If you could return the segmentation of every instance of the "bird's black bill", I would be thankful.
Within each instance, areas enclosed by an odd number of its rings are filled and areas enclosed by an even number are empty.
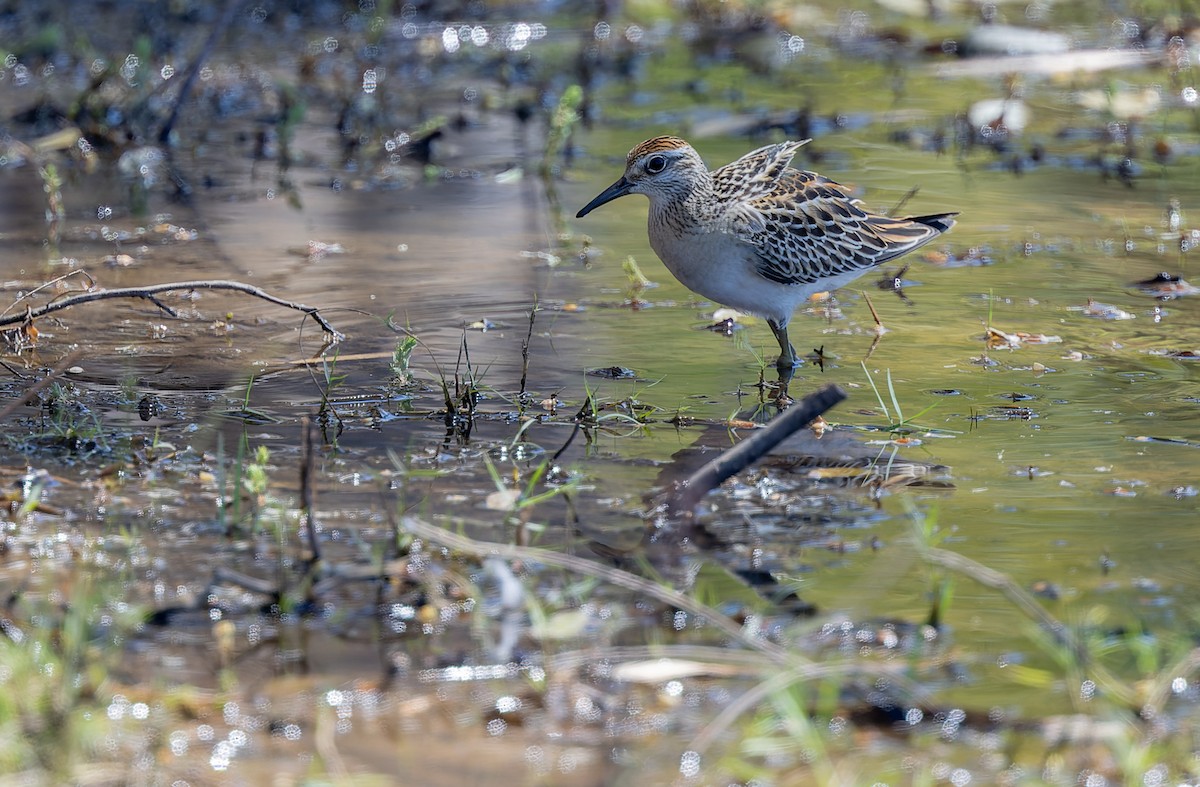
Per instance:
[[[624,177],[617,181],[606,189],[580,210],[576,215],[577,218],[581,218],[600,206],[629,193],[632,188],[633,184]]]

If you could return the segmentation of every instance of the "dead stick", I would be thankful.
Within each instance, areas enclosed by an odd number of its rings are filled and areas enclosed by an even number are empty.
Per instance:
[[[167,143],[183,106],[187,100],[202,67],[214,50],[221,37],[233,22],[240,9],[246,4],[246,0],[228,0],[227,6],[215,23],[201,49],[191,63],[174,102],[169,116],[159,133],[158,138],[160,143]]]
[[[752,464],[793,433],[807,425],[829,409],[848,397],[838,386],[830,385],[804,398],[773,419],[767,427],[758,431],[700,468],[678,485],[668,501],[668,513],[673,516],[690,514],[702,497],[731,476]]]
[[[139,287],[91,290],[60,299],[31,310],[27,314],[0,318],[0,327],[24,322],[28,319],[36,319],[53,312],[94,301],[117,298],[140,298],[149,300],[163,307],[153,296],[159,293],[184,290],[228,290],[240,292],[265,300],[271,303],[302,312],[314,320],[337,342],[344,338],[319,312],[318,308],[280,298],[257,287],[236,281],[222,280],[192,280]]]
[[[522,368],[520,380],[519,395],[523,401],[526,393],[527,374],[529,363],[529,352],[538,306],[537,296],[535,292],[532,306],[529,315],[529,321],[527,335],[522,343]]]

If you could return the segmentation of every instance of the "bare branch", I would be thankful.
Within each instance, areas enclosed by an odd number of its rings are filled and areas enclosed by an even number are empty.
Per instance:
[[[31,310],[27,314],[0,318],[0,327],[21,323],[29,319],[36,319],[53,312],[90,302],[118,298],[139,298],[147,300],[173,316],[172,311],[154,296],[166,292],[207,289],[236,291],[262,299],[274,304],[302,312],[311,318],[336,342],[344,338],[320,313],[318,308],[278,297],[252,285],[230,280],[193,280],[138,287],[91,290],[68,296]]]

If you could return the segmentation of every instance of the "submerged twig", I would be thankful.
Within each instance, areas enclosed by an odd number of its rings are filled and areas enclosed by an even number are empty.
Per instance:
[[[728,478],[746,468],[792,434],[810,423],[826,411],[847,398],[846,393],[836,386],[830,385],[806,397],[780,414],[765,428],[755,433],[700,468],[677,486],[667,503],[669,513],[673,516],[690,514],[701,498]]]
[[[138,298],[149,300],[172,317],[177,316],[175,312],[155,297],[158,293],[198,289],[238,291],[277,305],[303,312],[314,320],[336,342],[344,338],[320,313],[318,308],[278,297],[258,287],[240,282],[227,280],[193,280],[138,287],[94,290],[83,292],[60,299],[31,310],[25,315],[0,318],[0,327],[23,322],[27,319],[37,319],[47,314],[94,301],[118,298]]]

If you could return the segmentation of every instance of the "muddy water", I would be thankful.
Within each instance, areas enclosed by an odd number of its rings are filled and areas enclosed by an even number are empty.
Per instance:
[[[556,203],[534,175],[541,135],[502,111],[478,111],[474,126],[438,140],[435,175],[410,165],[391,183],[339,166],[333,114],[313,107],[296,133],[297,162],[286,171],[253,157],[254,123],[242,118],[211,127],[203,145],[185,146],[178,164],[196,185],[190,203],[153,190],[144,214],[131,212],[130,185],[107,168],[68,179],[62,241],[46,245],[40,182],[29,167],[2,172],[0,280],[11,294],[81,266],[108,288],[196,278],[238,279],[321,310],[348,338],[326,360],[336,386],[299,364],[321,349],[319,330],[296,313],[224,293],[168,300],[183,316],[171,320],[144,302],[89,304],[44,325],[35,362],[49,366],[75,346],[86,353],[69,376],[116,444],[155,434],[183,451],[174,469],[127,471],[122,483],[97,483],[98,469],[120,452],[37,451],[19,436],[39,426],[31,414],[6,425],[8,465],[44,467],[60,479],[47,498],[73,514],[29,518],[14,545],[38,545],[38,567],[13,559],[2,576],[14,585],[31,575],[50,586],[78,554],[111,554],[138,572],[124,585],[131,601],[181,611],[143,636],[116,676],[123,686],[223,688],[240,706],[206,696],[194,702],[201,724],[155,715],[147,727],[182,731],[192,748],[171,766],[211,777],[214,734],[271,728],[233,767],[249,782],[261,771],[300,772],[316,749],[327,772],[423,769],[425,783],[604,783],[653,761],[672,774],[684,744],[723,707],[717,692],[688,694],[688,712],[671,716],[667,697],[626,694],[602,715],[589,714],[590,687],[553,688],[498,736],[486,710],[522,688],[522,680],[454,682],[435,670],[490,658],[469,625],[432,626],[403,636],[374,629],[375,588],[351,586],[329,596],[328,616],[259,615],[262,597],[221,588],[224,609],[236,625],[236,665],[223,665],[208,610],[193,608],[221,567],[272,575],[283,553],[268,535],[226,539],[210,473],[227,472],[241,445],[270,447],[272,494],[294,512],[300,419],[328,395],[340,417],[318,458],[319,509],[332,554],[348,562],[378,560],[391,536],[384,510],[401,508],[492,541],[516,537],[483,502],[496,487],[482,460],[489,455],[503,476],[528,473],[532,461],[513,458],[528,312],[538,303],[526,371],[531,411],[544,417],[520,434],[526,456],[540,457],[565,445],[584,400],[643,402],[652,422],[639,428],[621,422],[573,441],[559,463],[582,480],[572,523],[561,499],[536,510],[539,542],[590,555],[596,543],[627,556],[643,538],[643,496],[663,479],[663,465],[700,440],[733,442],[725,428],[669,424],[676,414],[709,423],[772,415],[755,386],[774,343],[764,323],[746,319],[730,337],[707,330],[717,305],[700,301],[671,278],[647,247],[641,198],[622,199],[578,221],[572,214],[618,175],[626,149],[657,132],[686,133],[712,166],[728,161],[764,140],[707,128],[736,126],[763,109],[791,111],[798,80],[821,118],[845,114],[853,123],[818,123],[804,164],[858,188],[871,206],[888,207],[919,185],[905,212],[963,212],[946,242],[908,259],[903,300],[867,278],[793,320],[797,348],[823,347],[829,363],[799,369],[791,393],[837,382],[852,395],[828,420],[875,440],[887,423],[870,383],[914,421],[905,457],[949,466],[954,491],[886,493],[877,511],[866,493],[855,495],[833,536],[809,543],[798,523],[763,536],[773,567],[800,579],[800,595],[827,619],[926,618],[928,577],[910,543],[910,507],[951,531],[945,545],[1036,588],[1054,614],[1107,631],[1180,632],[1200,584],[1192,542],[1197,512],[1198,362],[1167,355],[1200,347],[1196,297],[1159,303],[1129,285],[1163,271],[1196,276],[1163,217],[1174,198],[1187,216],[1200,210],[1200,182],[1194,157],[1145,165],[1132,188],[1083,165],[1100,144],[1056,135],[1063,129],[1105,127],[1105,117],[1078,109],[1055,83],[1031,83],[1035,120],[1017,149],[1038,141],[1060,158],[1016,175],[987,150],[939,155],[893,141],[898,125],[930,131],[994,85],[910,70],[901,113],[877,109],[884,70],[837,58],[761,79],[734,65],[695,65],[675,49],[650,63],[635,93],[607,84],[598,125],[576,131],[577,156],[556,183]],[[1028,625],[1007,600],[960,577],[946,620],[963,662],[958,685],[930,679],[947,701],[1032,715],[1070,708],[1069,689],[1025,689],[1005,679],[1002,664],[1047,662],[1020,634]],[[566,640],[563,648],[661,639],[666,624],[609,589],[572,597],[570,578],[541,579],[546,597],[588,608],[596,621],[625,616],[620,632],[600,627]],[[468,434],[439,417],[439,378],[453,375],[464,340],[482,389],[481,414]],[[422,341],[411,361],[420,388],[389,391],[387,360],[399,337],[387,317]],[[985,325],[1062,340],[985,351]],[[1184,152],[1194,140],[1187,111],[1164,113],[1160,133]],[[620,263],[631,255],[655,286],[634,293]],[[696,67],[705,68],[707,100],[680,94]],[[136,420],[136,401],[151,394],[165,405],[148,423]],[[628,367],[630,381],[587,376],[588,368]],[[309,256],[309,241],[338,245],[339,253]],[[877,343],[867,295],[888,330]],[[106,228],[133,233],[121,242],[98,240]],[[633,720],[643,699],[653,712],[642,729]],[[1156,83],[1158,72],[1130,72],[1131,83]],[[711,568],[726,560],[696,553],[693,565]],[[555,393],[562,402],[552,417],[539,403]],[[735,506],[718,494],[710,519]],[[243,406],[276,420],[249,419]]]
[[[1132,190],[1088,176],[1044,170],[1019,177],[1001,172],[960,173],[951,161],[897,151],[864,152],[855,140],[817,140],[823,151],[833,148],[843,166],[825,173],[861,185],[872,203],[887,205],[913,183],[922,189],[908,209],[918,213],[957,208],[965,215],[946,243],[960,256],[973,247],[984,250],[990,264],[950,267],[917,257],[904,275],[910,305],[862,280],[888,332],[864,363],[891,408],[885,380],[889,372],[904,414],[915,418],[923,445],[905,454],[951,466],[957,491],[918,504],[954,532],[947,545],[1015,578],[1027,588],[1049,583],[1053,609],[1068,616],[1092,608],[1099,631],[1173,625],[1200,583],[1190,542],[1197,515],[1197,408],[1200,392],[1196,361],[1165,358],[1163,353],[1194,348],[1199,340],[1195,299],[1157,303],[1129,286],[1162,270],[1187,273],[1191,266],[1162,226],[1169,196],[1195,203],[1194,165],[1164,170]],[[857,620],[879,614],[881,606],[918,618],[928,609],[927,582],[916,557],[900,544],[907,536],[902,507],[894,497],[884,504],[895,516],[870,531],[891,546],[847,558],[841,554],[809,555],[822,570],[803,584],[805,598]],[[663,284],[652,297],[679,304],[636,314],[648,327],[626,329],[627,342],[674,312],[672,356],[656,364],[668,380],[684,377],[715,394],[753,376],[749,353],[720,338],[678,327],[699,324],[705,308],[687,306],[689,296],[654,263],[638,227],[642,205],[615,204],[592,231],[645,261],[648,274]],[[832,368],[800,372],[792,390],[833,380],[851,390],[852,400],[830,420],[858,427],[889,422],[860,412],[880,409],[860,363],[870,349],[872,319],[860,293],[842,291],[842,321],[801,314],[792,324],[797,347],[822,346],[837,359]],[[1026,624],[1006,600],[963,579],[955,589],[955,636],[982,644],[984,652],[1041,663],[1013,638]],[[1014,694],[994,662],[972,665],[975,678],[961,694],[975,701],[1009,704]],[[988,323],[1003,330],[1052,335],[1061,343],[987,351],[992,365],[983,365],[983,327]],[[1107,321],[1086,312],[1091,298],[1118,307],[1131,319]],[[705,151],[713,162],[726,160],[742,147],[714,140]],[[770,354],[770,333],[760,324],[749,329],[758,348]],[[1121,250],[1128,231],[1133,249]]]

